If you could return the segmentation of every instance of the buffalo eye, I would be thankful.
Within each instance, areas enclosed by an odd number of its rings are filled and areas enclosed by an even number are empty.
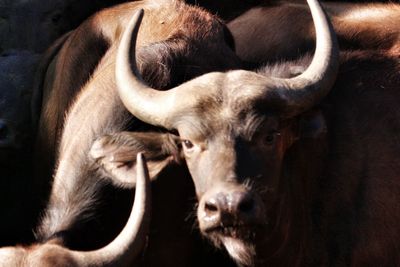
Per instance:
[[[192,147],[194,146],[192,142],[188,140],[183,140],[182,142],[185,148],[188,149],[194,148]]]
[[[280,134],[280,133],[276,131],[268,133],[265,137],[264,140],[265,145],[268,145],[269,146],[274,144],[276,140],[277,136],[281,135]]]

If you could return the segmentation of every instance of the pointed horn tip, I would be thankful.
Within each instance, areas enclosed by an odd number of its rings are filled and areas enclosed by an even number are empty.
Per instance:
[[[137,28],[134,30],[138,31],[138,27],[139,28],[143,18],[144,14],[144,10],[145,9],[141,8],[134,13],[130,20],[128,28]]]
[[[141,160],[140,161],[142,165],[142,161],[144,160],[144,153],[143,152],[139,152],[136,157],[137,161]]]
[[[142,19],[142,18],[144,14],[144,10],[143,8],[139,8],[141,9],[137,10],[135,14],[134,13],[134,18],[135,16],[136,20],[138,19]]]
[[[143,154],[143,152],[139,152],[137,155],[137,165],[138,163],[140,167],[143,167],[145,162],[144,152]]]
[[[131,24],[133,24],[133,26],[138,28],[140,25],[144,15],[144,10],[145,9],[141,8],[135,12],[131,19]]]
[[[175,101],[175,92],[171,89],[167,91],[160,91],[148,86],[141,75],[137,65],[136,48],[141,45],[137,43],[139,36],[138,36],[144,12],[143,9],[139,9],[133,16],[123,33],[117,49],[116,56],[115,76],[118,94],[126,109],[133,115],[139,119],[150,124],[160,126],[169,129],[171,128],[168,118],[172,112],[171,103]]]
[[[286,116],[293,116],[309,108],[315,103],[323,98],[330,90],[336,77],[339,63],[338,62],[339,54],[337,40],[335,32],[329,18],[318,0],[307,0],[310,9],[316,32],[316,46],[313,58],[307,69],[301,74],[295,77],[287,79],[284,79],[288,84],[287,88],[292,89],[298,89],[296,93],[286,94],[288,102],[286,110]]]
[[[137,160],[136,158],[137,166],[137,174],[138,176],[142,176],[145,178],[143,179],[149,180],[149,173],[147,165],[147,161],[146,160],[143,152],[139,152],[137,155]]]

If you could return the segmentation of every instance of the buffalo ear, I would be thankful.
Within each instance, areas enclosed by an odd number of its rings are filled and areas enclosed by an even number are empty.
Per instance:
[[[180,162],[179,137],[166,133],[157,133],[123,132],[103,136],[95,140],[90,151],[90,155],[94,160],[99,168],[103,172],[106,177],[110,177],[113,184],[123,187],[130,188],[134,187],[136,183],[136,157],[139,152],[143,153],[147,160],[148,168],[151,180],[154,180],[161,171],[169,164],[173,162]]]
[[[301,138],[309,138],[314,139],[324,137],[327,133],[327,128],[326,121],[321,111],[319,110],[313,110],[311,111],[306,113],[302,115],[300,119],[299,136]]]

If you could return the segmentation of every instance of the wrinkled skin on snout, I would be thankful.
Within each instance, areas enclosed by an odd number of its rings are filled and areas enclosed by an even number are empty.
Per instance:
[[[214,72],[199,77],[167,91],[162,92],[149,87],[143,83],[134,64],[130,68],[129,59],[130,41],[135,42],[140,20],[136,21],[132,20],[123,37],[117,53],[116,66],[116,77],[118,89],[121,99],[127,109],[138,118],[150,124],[168,129],[170,133],[147,134],[143,133],[121,133],[100,138],[92,145],[91,156],[96,160],[123,185],[134,186],[124,181],[132,181],[130,169],[135,167],[134,155],[142,150],[154,167],[150,172],[154,176],[167,164],[174,161],[185,161],[193,179],[199,203],[197,213],[200,231],[218,247],[225,247],[231,257],[243,266],[256,265],[258,256],[268,252],[259,253],[263,242],[269,238],[269,234],[276,225],[269,224],[269,220],[281,212],[278,203],[284,182],[282,178],[284,154],[300,137],[308,135],[299,130],[308,128],[307,121],[322,121],[317,114],[306,120],[300,118],[328,93],[335,79],[338,66],[338,52],[334,32],[317,1],[309,0],[317,34],[317,48],[311,63],[303,73],[294,77],[290,70],[298,69],[290,66],[274,66],[263,75],[253,72],[238,70],[221,73]],[[319,130],[323,127],[323,123],[317,123]],[[274,73],[273,69],[282,70]]]

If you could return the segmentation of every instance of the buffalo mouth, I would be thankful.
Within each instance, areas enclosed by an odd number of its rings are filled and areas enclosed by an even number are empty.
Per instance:
[[[256,232],[255,229],[259,227],[260,226],[250,225],[220,225],[222,226],[211,227],[207,229],[204,229],[203,232],[207,235],[214,235],[222,237],[228,237],[241,239],[250,241],[254,240]]]
[[[236,261],[239,266],[245,266],[247,267],[254,266],[255,256],[256,240],[256,236],[258,231],[262,227],[259,225],[226,225],[220,226],[213,227],[206,229],[202,229],[203,234],[218,248],[225,248],[229,255]]]

